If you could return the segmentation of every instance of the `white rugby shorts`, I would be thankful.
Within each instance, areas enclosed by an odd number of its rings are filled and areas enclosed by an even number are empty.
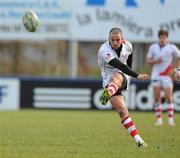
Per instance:
[[[159,77],[153,78],[151,82],[152,86],[156,86],[164,88],[172,88],[173,87],[173,83],[172,79],[168,76],[157,76]]]

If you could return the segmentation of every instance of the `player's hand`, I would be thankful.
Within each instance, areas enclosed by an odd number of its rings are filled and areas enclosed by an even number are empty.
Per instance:
[[[150,78],[150,76],[146,74],[139,74],[137,78],[137,79],[142,80],[149,80]]]
[[[162,62],[162,58],[159,58],[155,60],[154,63],[157,64],[161,64]]]

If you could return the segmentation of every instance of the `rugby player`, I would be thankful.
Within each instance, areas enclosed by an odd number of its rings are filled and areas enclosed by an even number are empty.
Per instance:
[[[98,64],[100,68],[103,80],[103,84],[104,90],[101,99],[103,105],[107,105],[108,99],[112,105],[118,113],[120,117],[122,123],[129,133],[134,139],[139,147],[147,147],[147,145],[144,141],[140,136],[138,132],[134,123],[129,115],[127,107],[124,98],[122,94],[122,91],[127,89],[127,85],[129,81],[130,77],[130,76],[141,80],[148,80],[149,78],[150,77],[146,74],[138,74],[131,69],[132,65],[132,46],[130,42],[123,39],[123,37],[122,32],[120,28],[112,28],[109,32],[109,40],[101,45],[101,46],[98,52]]]
[[[159,30],[158,35],[158,42],[152,44],[149,48],[147,55],[147,63],[151,65],[152,65],[152,71],[151,75],[153,91],[154,101],[154,108],[156,116],[156,121],[155,125],[159,126],[163,124],[162,117],[162,110],[161,95],[161,91],[165,92],[164,93],[165,101],[167,105],[168,123],[169,125],[173,126],[174,124],[174,107],[172,95],[173,95],[173,83],[172,79],[173,75],[175,78],[173,79],[178,80],[179,78],[179,73],[176,68],[180,68],[180,52],[178,48],[173,44],[169,43],[168,38],[168,31],[164,30]],[[173,65],[173,56],[177,57],[176,67],[174,70]]]

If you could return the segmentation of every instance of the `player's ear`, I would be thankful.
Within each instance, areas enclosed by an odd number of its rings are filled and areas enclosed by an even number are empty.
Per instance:
[[[125,40],[122,36],[122,43],[125,43]]]

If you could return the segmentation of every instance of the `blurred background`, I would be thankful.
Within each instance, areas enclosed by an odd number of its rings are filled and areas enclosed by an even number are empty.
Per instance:
[[[100,72],[97,63],[97,53],[99,48],[102,43],[108,40],[108,32],[113,27],[119,27],[123,30],[124,38],[132,42],[134,51],[133,69],[139,72],[150,73],[151,68],[145,62],[148,49],[150,44],[157,41],[157,33],[160,28],[169,30],[169,39],[180,48],[180,13],[179,8],[180,2],[176,0],[90,0],[0,0],[0,66],[1,86],[0,87],[2,108],[14,104],[3,100],[8,99],[9,95],[12,91],[7,86],[11,85],[11,81],[17,80],[16,86],[18,90],[14,91],[15,94],[19,93],[16,97],[18,107],[35,107],[34,101],[37,101],[34,97],[36,87],[58,87],[61,89],[67,81],[67,88],[79,88],[84,88],[91,84],[91,91],[86,93],[91,95],[89,102],[94,105],[94,95],[101,87],[101,81]],[[31,9],[36,13],[40,20],[40,26],[37,32],[31,33],[26,31],[22,23],[22,17],[26,11]],[[144,107],[139,109],[152,109],[152,98],[149,96],[145,99],[141,98],[143,103],[146,102],[148,108]],[[138,84],[134,83],[136,87],[135,93],[142,89],[151,92],[148,88],[149,83],[144,83],[140,89]],[[180,110],[179,105],[180,102],[178,88],[177,86],[176,103],[177,105],[176,110]],[[58,101],[50,98],[48,99],[56,103],[56,108],[61,107]],[[139,105],[133,105],[130,103],[129,107],[136,109]],[[52,103],[51,101],[47,107],[51,107]],[[79,85],[72,85],[76,82]],[[72,98],[67,99],[73,102]],[[150,97],[149,102],[146,100]],[[66,101],[67,105],[71,104]],[[100,102],[96,104],[99,106]]]

